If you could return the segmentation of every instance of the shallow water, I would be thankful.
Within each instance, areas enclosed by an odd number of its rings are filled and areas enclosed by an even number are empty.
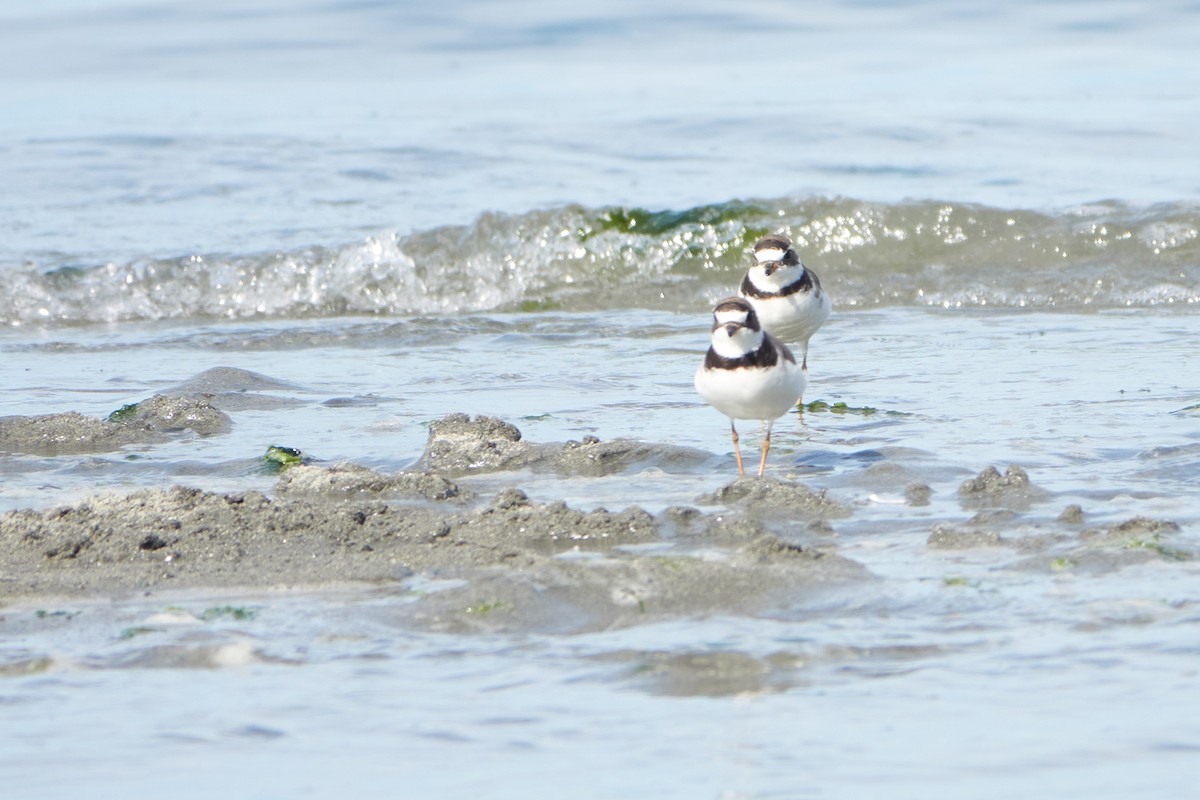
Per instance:
[[[978,510],[958,498],[957,485],[987,464],[1020,463],[1049,495],[1002,529],[1005,536],[1042,535],[1068,503],[1080,503],[1089,525],[1111,525],[1139,515],[1183,525],[1168,547],[1195,548],[1200,423],[1178,378],[1196,367],[1185,315],[1129,311],[1093,314],[885,309],[839,314],[821,334],[811,396],[879,409],[874,415],[809,413],[779,424],[770,470],[828,490],[854,510],[827,533],[800,535],[866,565],[877,578],[756,617],[689,618],[603,633],[452,636],[412,632],[403,620],[409,587],[335,595],[204,594],[107,603],[51,602],[6,609],[1,699],[10,736],[2,770],[29,793],[55,795],[73,785],[46,771],[63,760],[136,796],[211,794],[233,777],[246,797],[331,791],[348,783],[365,791],[397,779],[423,792],[527,797],[549,778],[558,792],[594,796],[797,796],[888,791],[903,796],[970,789],[985,797],[1056,786],[1113,797],[1146,786],[1173,792],[1189,782],[1200,731],[1189,698],[1195,678],[1196,562],[1157,561],[1104,572],[1035,566],[1036,556],[1005,548],[932,551],[925,542],[935,524],[964,525]],[[327,461],[347,459],[389,470],[412,465],[424,445],[426,421],[449,409],[505,413],[533,442],[617,433],[713,451],[713,463],[680,472],[649,468],[603,478],[511,473],[462,479],[484,493],[519,484],[534,498],[591,507],[691,505],[734,473],[725,422],[687,391],[704,334],[684,315],[627,311],[621,314],[492,316],[467,321],[453,343],[403,348],[380,323],[336,319],[314,326],[323,333],[356,331],[355,345],[230,352],[241,326],[209,326],[205,344],[159,346],[180,333],[151,324],[141,346],[26,350],[22,357],[104,366],[115,382],[98,390],[67,370],[41,369],[35,391],[96,414],[189,376],[174,371],[184,350],[193,368],[230,363],[288,377],[305,388],[279,394],[302,401],[283,410],[234,412],[233,434],[123,453],[6,459],[5,502],[12,507],[66,500],[96,491],[178,482],[225,490],[272,487],[254,460],[270,442],[289,443]],[[103,738],[63,731],[59,707],[106,730]],[[116,742],[154,756],[155,770],[125,769]],[[913,480],[933,487],[929,506],[906,506],[902,489]],[[549,376],[544,369],[565,346],[590,353]],[[400,377],[423,365],[439,365],[412,387]],[[327,405],[329,398],[370,397],[368,404]],[[253,619],[234,620],[224,606],[250,610]]]
[[[452,411],[501,415],[516,423],[530,441],[628,437],[731,454],[726,422],[692,393],[691,378],[706,346],[705,330],[692,315],[637,310],[583,314],[529,314],[458,317],[449,332],[430,320],[396,323],[337,318],[306,323],[238,324],[126,326],[110,340],[92,328],[58,331],[53,340],[7,347],[6,365],[24,379],[5,399],[4,415],[44,414],[50,401],[95,417],[183,383],[201,371],[222,367],[253,371],[293,387],[245,391],[247,410],[233,411],[234,429],[230,436],[186,437],[161,446],[67,456],[12,454],[6,458],[6,506],[19,507],[35,495],[45,504],[93,490],[185,480],[226,491],[248,483],[270,486],[275,476],[256,473],[258,459],[272,444],[296,447],[320,462],[352,461],[390,470],[416,467],[427,438],[426,423]],[[1019,463],[1036,474],[1037,483],[1076,502],[1127,496],[1173,498],[1187,510],[1200,456],[1194,375],[1198,356],[1190,335],[1194,314],[1130,311],[1079,314],[1008,311],[958,311],[895,308],[837,314],[821,332],[806,399],[847,403],[853,413],[811,412],[781,421],[773,438],[772,471],[816,478],[838,488],[882,457],[950,496],[961,480],[989,464]],[[663,476],[657,481],[522,476],[522,483],[584,506],[598,502],[597,484],[612,483],[610,499],[659,508],[688,500],[731,468],[729,460],[715,477],[707,465],[695,476]],[[748,439],[757,437],[753,424],[741,423]]]
[[[115,1],[43,7],[0,2],[0,80],[0,321],[0,417],[74,411],[99,417],[223,366],[282,382],[242,392],[231,433],[86,454],[0,453],[0,510],[70,503],[93,493],[181,483],[219,491],[272,490],[260,458],[269,444],[292,446],[325,463],[347,460],[390,471],[416,465],[431,421],[453,410],[502,416],[535,442],[624,437],[696,447],[713,458],[696,465],[646,465],[602,478],[507,472],[461,479],[485,496],[509,485],[581,508],[690,505],[733,477],[728,425],[690,389],[707,337],[707,308],[734,285],[756,236],[786,230],[833,295],[837,313],[813,340],[808,399],[847,403],[852,413],[810,411],[777,424],[769,470],[828,491],[853,514],[791,535],[864,564],[873,579],[823,590],[755,616],[695,616],[602,632],[450,635],[414,631],[404,609],[442,585],[424,575],[396,587],[308,593],[222,592],[21,604],[0,610],[0,774],[13,796],[72,797],[96,782],[127,797],[276,796],[395,793],[519,797],[953,797],[1186,795],[1200,743],[1195,687],[1200,404],[1200,217],[1191,132],[1200,127],[1194,5],[1141,10],[1119,3],[1013,3],[985,10],[952,3],[689,4],[611,4],[573,11],[549,3],[447,3],[421,11],[382,4],[210,3],[203,8]],[[1104,529],[1136,517],[1175,521],[1180,531],[1135,541],[1144,560],[1053,541],[1063,530]],[[957,491],[985,466],[1021,465],[1042,494],[1016,508],[981,506]],[[1000,532],[1002,545],[943,550],[927,542],[936,529]],[[927,506],[904,501],[912,483],[931,487]],[[1058,521],[1069,504],[1082,507],[1082,524]]]
[[[921,605],[943,605],[941,622],[845,601],[786,620],[714,620],[563,639],[426,637],[388,626],[389,598],[268,598],[251,622],[214,621],[121,641],[121,631],[148,621],[144,607],[99,612],[104,622],[50,620],[35,642],[54,634],[61,663],[47,673],[7,680],[6,720],[22,735],[6,745],[5,772],[28,794],[57,793],[63,780],[35,766],[53,760],[142,797],[162,790],[193,798],[233,785],[241,796],[277,796],[402,782],[411,791],[514,797],[540,793],[539,785],[588,796],[629,796],[649,790],[664,796],[803,796],[836,787],[865,796],[882,788],[906,797],[964,780],[983,797],[1050,786],[1113,797],[1146,786],[1184,792],[1195,753],[1196,722],[1187,702],[1161,703],[1165,695],[1185,701],[1194,680],[1194,654],[1180,650],[1177,637],[1196,624],[1195,606],[1174,606],[1190,589],[1168,581],[1154,596],[1097,596],[1069,579],[1044,592],[995,579],[978,589],[946,589],[929,580]],[[668,652],[742,652],[795,665],[778,680],[777,693],[728,697],[723,690],[760,688],[764,680],[752,669],[725,683],[678,664],[671,679],[609,654],[639,647]],[[55,720],[67,712],[77,720],[104,720],[104,733],[80,727],[68,738]],[[153,767],[120,764],[113,741],[154,757]],[[1069,610],[1066,619],[1038,612],[1050,601]],[[82,643],[62,631],[82,625],[94,633]],[[963,625],[963,614],[998,620],[996,625]]]

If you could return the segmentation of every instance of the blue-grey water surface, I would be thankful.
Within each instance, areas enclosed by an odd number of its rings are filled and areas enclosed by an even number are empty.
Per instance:
[[[534,441],[623,436],[693,446],[722,456],[725,469],[574,478],[535,473],[470,478],[482,492],[520,484],[533,498],[593,507],[688,505],[733,477],[727,423],[691,392],[713,301],[732,290],[755,236],[784,229],[833,295],[836,314],[812,342],[809,400],[840,401],[875,414],[808,413],[779,422],[771,471],[828,491],[854,509],[823,541],[871,570],[873,580],[757,616],[688,618],[598,633],[453,636],[412,631],[398,621],[414,586],[315,594],[250,592],[43,602],[0,609],[0,775],[8,797],[74,798],[95,790],[131,798],[358,796],[675,798],[1188,796],[1200,747],[1196,535],[1200,512],[1200,216],[1194,133],[1200,126],[1200,9],[1194,3],[1040,2],[599,3],[570,9],[559,3],[80,2],[0,3],[0,416],[73,411],[100,417],[217,366],[250,370],[290,384],[278,406],[235,412],[232,434],[84,455],[0,454],[0,511],[73,502],[92,493],[180,483],[224,491],[272,487],[256,460],[271,443],[393,471],[416,464],[431,420],[453,410],[502,416]],[[1109,571],[1038,567],[1020,548],[929,549],[930,530],[972,518],[956,488],[988,465],[1020,464],[1047,496],[1011,523],[1016,535],[1045,533],[1072,503],[1100,528],[1140,516],[1179,523],[1161,558]],[[874,486],[881,464],[932,487],[927,507]],[[760,666],[725,684],[702,669],[714,653]]]

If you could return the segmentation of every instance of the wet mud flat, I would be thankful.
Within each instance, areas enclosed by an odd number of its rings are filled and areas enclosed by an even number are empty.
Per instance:
[[[530,470],[573,476],[606,476],[653,465],[695,469],[713,456],[689,448],[627,440],[529,443],[514,425],[493,417],[452,414],[430,424],[428,442],[418,470],[386,473],[352,463],[284,465],[270,496],[257,491],[218,493],[182,486],[98,495],[70,505],[0,514],[0,606],[56,598],[136,598],[195,590],[332,589],[352,585],[431,587],[406,606],[411,624],[429,630],[526,630],[572,632],[643,623],[674,616],[756,613],[801,602],[829,589],[877,581],[864,565],[840,553],[835,528],[854,520],[854,505],[795,481],[745,477],[654,515],[638,507],[582,511],[562,502],[534,503],[518,485],[485,494],[470,489],[474,475]],[[1193,558],[1173,521],[1136,517],[1108,527],[1088,527],[1083,509],[1068,505],[1048,524],[1031,524],[1022,512],[1055,502],[1018,466],[1001,471],[989,466],[958,489],[960,506],[974,514],[960,523],[934,523],[924,544],[930,554],[979,549],[1005,553],[1007,565],[1021,570],[1101,573],[1149,560],[1184,561]],[[206,399],[154,397],[116,419],[94,420],[74,414],[0,419],[0,444],[12,448],[78,452],[178,434],[225,432],[224,412]],[[898,471],[894,489],[910,507],[928,503],[930,489]]]
[[[96,496],[72,505],[0,515],[0,597],[7,603],[39,597],[130,597],[182,589],[315,588],[402,582],[415,577],[458,583],[417,603],[416,616],[435,629],[460,623],[462,614],[441,614],[442,609],[485,606],[487,621],[543,629],[604,627],[657,614],[753,610],[796,588],[867,577],[863,568],[827,549],[797,545],[754,516],[677,506],[654,516],[639,508],[578,510],[562,502],[534,503],[516,486],[482,497],[457,482],[466,475],[533,469],[573,475],[607,475],[642,463],[704,461],[710,455],[677,447],[618,440],[536,444],[523,441],[520,430],[498,419],[454,414],[432,424],[421,471],[386,474],[353,464],[320,465],[297,463],[283,467],[270,497],[256,491],[222,494],[181,486]],[[163,435],[159,413],[171,403],[158,397],[124,422],[89,420],[73,414],[5,421],[21,442],[39,441],[60,451]],[[780,480],[723,489],[755,498],[796,525],[818,525],[849,512],[823,494]],[[178,426],[201,420],[206,428],[222,413],[190,399],[169,411]]]

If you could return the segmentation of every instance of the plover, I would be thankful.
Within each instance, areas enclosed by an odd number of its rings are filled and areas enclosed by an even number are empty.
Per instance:
[[[740,284],[738,294],[752,304],[764,329],[782,341],[797,343],[801,353],[801,368],[807,371],[807,354],[810,337],[821,327],[831,314],[831,299],[822,288],[818,276],[801,262],[790,239],[785,236],[776,234],[763,237],[754,246],[754,262]]]
[[[763,330],[752,305],[741,297],[730,297],[717,303],[714,308],[710,347],[704,361],[695,374],[694,384],[697,391],[706,402],[730,418],[731,433],[740,476],[745,474],[735,420],[758,420],[764,424],[765,432],[758,474],[764,473],[773,422],[797,403],[806,385],[806,375],[787,346]]]

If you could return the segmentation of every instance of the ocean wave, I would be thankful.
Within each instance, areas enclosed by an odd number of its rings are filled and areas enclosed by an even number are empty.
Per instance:
[[[471,225],[442,227],[407,235],[389,234],[342,246],[246,255],[201,254],[94,266],[32,264],[0,270],[0,322],[10,325],[112,322],[127,320],[297,318],[349,315],[450,315],[470,312],[639,308],[691,311],[731,292],[741,277],[753,241],[771,231],[792,236],[806,264],[815,270],[841,310],[899,305],[1062,309],[1200,305],[1200,209],[1178,204],[1136,208],[1117,203],[1100,203],[1048,213],[939,202],[877,203],[835,198],[735,201],[678,211],[567,206],[518,214],[484,214]]]

